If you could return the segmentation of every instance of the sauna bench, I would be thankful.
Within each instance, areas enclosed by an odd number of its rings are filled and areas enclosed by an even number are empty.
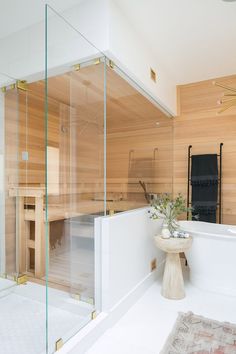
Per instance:
[[[104,201],[100,199],[98,200],[82,200],[76,204],[72,204],[75,211],[67,211],[72,209],[70,203],[65,203],[61,206],[56,204],[48,203],[48,213],[46,221],[45,200],[45,187],[25,187],[21,186],[19,187],[9,189],[9,196],[17,198],[19,227],[18,233],[19,255],[19,267],[20,273],[30,273],[32,276],[32,272],[30,269],[30,251],[34,248],[34,261],[35,267],[33,275],[37,278],[41,278],[45,276],[45,258],[46,244],[45,229],[47,228],[48,238],[50,241],[50,223],[55,221],[66,220],[80,216],[90,214],[101,216],[104,209]],[[110,200],[107,203],[107,209],[115,211],[122,211],[134,209],[144,206],[144,203],[135,201],[123,200]],[[30,222],[34,222],[35,227],[33,236],[31,239],[30,230]],[[56,197],[59,195],[49,194],[49,198],[54,196]],[[48,228],[47,225],[47,220],[49,223]]]
[[[18,234],[19,270],[21,274],[30,273],[32,276],[32,272],[30,269],[30,250],[34,248],[34,261],[35,267],[33,276],[40,279],[45,276],[45,272],[46,234],[45,229],[47,227],[48,239],[50,238],[50,222],[74,218],[75,217],[90,213],[99,213],[100,210],[103,210],[103,203],[101,203],[90,201],[81,201],[77,207],[79,212],[69,212],[65,210],[70,208],[70,205],[63,205],[63,207],[57,206],[51,206],[49,203],[48,210],[48,218],[46,219],[45,205],[44,201],[45,195],[45,188],[41,187],[18,187],[18,188],[9,188],[9,196],[17,198],[18,212]],[[35,226],[33,240],[30,236],[30,222],[34,222]],[[33,202],[28,203],[26,198],[33,198]],[[34,206],[34,209],[26,209],[27,205]],[[47,219],[49,223],[49,226],[47,226]]]

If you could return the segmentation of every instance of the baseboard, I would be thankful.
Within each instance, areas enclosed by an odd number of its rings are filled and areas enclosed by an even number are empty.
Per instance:
[[[145,292],[162,274],[164,266],[165,260],[163,260],[159,265],[156,271],[150,273],[139,283],[108,312],[106,313],[103,312],[98,315],[97,318],[92,321],[84,328],[78,333],[69,340],[58,352],[58,354],[84,354],[99,338],[105,331],[113,326],[139,299]]]

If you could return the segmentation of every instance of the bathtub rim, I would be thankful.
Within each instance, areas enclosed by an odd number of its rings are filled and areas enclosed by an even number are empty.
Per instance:
[[[206,237],[215,238],[220,238],[229,240],[234,241],[236,242],[236,233],[228,234],[224,234],[223,232],[220,234],[216,234],[213,232],[205,232],[197,230],[191,230],[186,227],[187,228],[183,228],[183,230],[188,232],[190,235],[194,237],[194,234],[208,236]],[[183,220],[179,220],[178,223],[181,229],[181,224],[186,223],[186,224],[191,222],[211,225],[212,223],[205,222],[201,221]],[[213,224],[216,225],[221,225],[230,228],[235,228],[236,230],[236,225],[220,224]]]

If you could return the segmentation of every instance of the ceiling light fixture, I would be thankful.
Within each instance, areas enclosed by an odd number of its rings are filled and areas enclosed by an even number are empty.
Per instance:
[[[214,81],[213,84],[214,85],[225,89],[226,91],[227,89],[227,93],[223,93],[223,98],[219,99],[217,102],[217,104],[222,105],[222,107],[220,111],[217,113],[221,113],[225,111],[233,106],[236,106],[236,88],[232,88],[228,86],[220,84],[220,83]],[[224,98],[225,97],[227,98]]]

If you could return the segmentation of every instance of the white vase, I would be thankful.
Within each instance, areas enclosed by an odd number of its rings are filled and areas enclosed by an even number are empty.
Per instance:
[[[163,223],[162,230],[161,232],[162,238],[170,238],[171,235],[169,230],[168,228],[168,224]]]

